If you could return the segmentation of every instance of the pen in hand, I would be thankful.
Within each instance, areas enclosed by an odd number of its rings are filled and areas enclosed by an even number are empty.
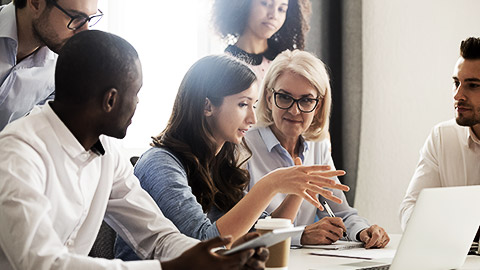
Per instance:
[[[335,214],[334,213],[329,206],[326,200],[323,204],[325,209],[326,210],[330,217],[335,217]],[[343,237],[345,237],[347,241],[351,241],[351,240],[348,236],[345,230],[343,233]]]

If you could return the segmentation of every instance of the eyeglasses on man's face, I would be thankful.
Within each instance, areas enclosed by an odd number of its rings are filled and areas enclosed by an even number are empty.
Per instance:
[[[272,87],[271,91],[272,90],[274,97],[274,102],[277,107],[281,109],[287,110],[291,108],[295,102],[297,105],[297,107],[301,112],[308,113],[312,112],[317,107],[319,100],[318,98],[313,98],[303,97],[299,99],[296,99],[291,96],[287,94],[278,92],[274,89]]]
[[[46,0],[52,4],[70,18],[70,20],[68,24],[67,23],[67,28],[71,30],[76,30],[80,28],[85,25],[88,21],[88,26],[91,27],[95,25],[102,18],[103,14],[103,13],[99,8],[98,10],[98,14],[92,15],[93,16],[79,15],[72,15],[64,9],[54,0]]]

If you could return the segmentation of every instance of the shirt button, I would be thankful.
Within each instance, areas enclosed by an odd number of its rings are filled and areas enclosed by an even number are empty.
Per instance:
[[[88,160],[89,154],[87,153],[82,153],[81,156],[81,160],[84,161]]]
[[[69,239],[68,241],[67,239],[66,245],[68,246],[72,246],[74,243],[75,242],[71,239]]]

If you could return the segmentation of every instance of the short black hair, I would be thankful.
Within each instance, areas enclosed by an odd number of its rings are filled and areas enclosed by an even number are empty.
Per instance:
[[[136,62],[138,59],[138,54],[132,45],[122,38],[113,34],[97,30],[88,30],[79,33],[70,38],[62,48],[59,53],[55,73],[55,100],[65,102],[69,104],[83,104],[92,98],[100,96],[108,89],[115,88],[119,91],[123,91],[128,86],[130,81],[135,79],[138,75]]]
[[[462,41],[460,47],[460,55],[465,59],[480,59],[480,38],[470,37]]]
[[[13,0],[13,3],[17,9],[21,9],[25,7],[26,6],[27,0]],[[53,5],[48,1],[48,0],[44,0],[46,1],[46,6],[49,7]],[[57,0],[54,0],[52,1],[57,2]]]

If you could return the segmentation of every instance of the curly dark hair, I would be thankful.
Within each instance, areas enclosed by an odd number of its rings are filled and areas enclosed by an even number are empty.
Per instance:
[[[463,58],[468,59],[480,59],[480,38],[470,37],[461,42],[460,50],[460,54]]]
[[[161,134],[153,138],[152,146],[164,147],[174,152],[181,161],[186,171],[189,185],[198,202],[202,205],[204,212],[208,212],[213,205],[222,211],[227,212],[243,197],[245,189],[250,181],[248,171],[240,168],[252,154],[244,142],[239,146],[229,142],[225,143],[219,153],[216,155],[216,144],[210,128],[204,115],[205,101],[208,98],[214,106],[221,106],[224,97],[239,93],[247,89],[257,80],[253,71],[240,61],[230,56],[224,55],[211,55],[203,58],[196,62],[189,70],[184,77],[177,94],[172,113],[166,128]],[[249,153],[248,157],[240,161],[239,148],[244,147]]]
[[[289,0],[288,8],[285,21],[283,25],[268,41],[269,47],[279,52],[281,52],[287,49],[291,50],[298,49],[303,50],[305,47],[305,36],[309,29],[308,21],[311,13],[311,4],[309,0]],[[216,30],[221,37],[227,39],[238,38],[243,32],[247,24],[249,18],[251,5],[251,0],[215,0],[212,12],[212,22]]]

